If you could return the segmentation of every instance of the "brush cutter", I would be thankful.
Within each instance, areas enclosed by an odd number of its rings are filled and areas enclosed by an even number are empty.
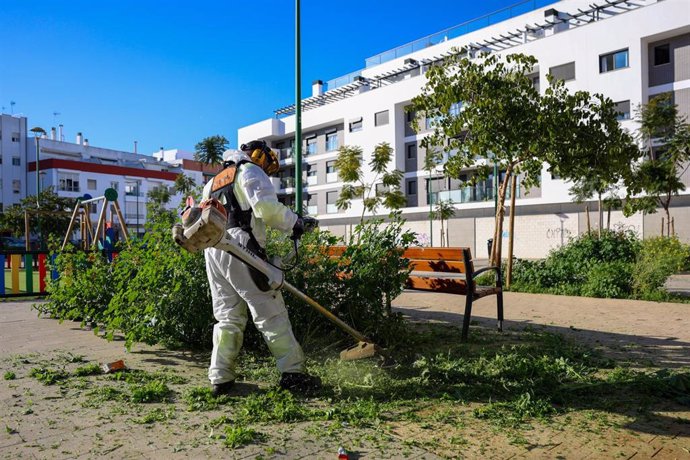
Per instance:
[[[199,207],[195,206],[193,200],[188,200],[187,206],[182,214],[182,224],[177,223],[173,227],[172,231],[175,242],[190,252],[197,252],[209,247],[213,247],[229,253],[247,265],[257,270],[265,276],[271,289],[284,289],[309,305],[358,342],[357,344],[341,352],[340,360],[353,360],[366,358],[382,354],[381,349],[359,332],[337,317],[327,309],[286,281],[282,269],[264,260],[228,234],[226,230],[227,214],[221,203],[214,199],[209,199],[201,202]]]

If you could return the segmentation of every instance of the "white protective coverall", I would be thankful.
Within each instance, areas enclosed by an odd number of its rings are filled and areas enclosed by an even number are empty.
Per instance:
[[[257,328],[262,334],[277,363],[280,372],[304,373],[304,355],[301,347],[294,336],[282,295],[279,291],[262,291],[255,284],[246,265],[226,252],[209,247],[205,252],[206,267],[212,298],[214,315],[217,322],[214,327],[212,356],[208,376],[213,385],[235,380],[235,361],[242,345],[248,307]],[[251,224],[255,238],[263,248],[266,243],[266,225],[290,234],[298,216],[278,200],[272,183],[261,167],[251,163],[245,163],[238,170],[234,185],[234,193],[242,210],[252,209]],[[239,228],[230,228],[227,232],[246,246],[249,241],[249,234]],[[226,151],[223,159],[237,162],[250,159],[245,153],[233,151]],[[203,199],[210,198],[212,181],[208,181],[203,192]]]

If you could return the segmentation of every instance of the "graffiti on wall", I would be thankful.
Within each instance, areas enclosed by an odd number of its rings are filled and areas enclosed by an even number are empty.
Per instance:
[[[558,239],[558,240],[571,238],[572,233],[570,229],[559,227],[548,228],[545,233],[546,239]]]

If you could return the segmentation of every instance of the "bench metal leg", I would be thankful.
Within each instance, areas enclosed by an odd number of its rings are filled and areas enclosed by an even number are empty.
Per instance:
[[[463,319],[463,327],[461,337],[461,342],[466,342],[468,338],[469,328],[470,324],[472,307],[473,301],[473,296],[470,292],[466,296],[466,302],[465,311]]]

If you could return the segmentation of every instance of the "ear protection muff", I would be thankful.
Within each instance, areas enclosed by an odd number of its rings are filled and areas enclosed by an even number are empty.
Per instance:
[[[268,176],[272,175],[278,172],[280,167],[278,158],[274,151],[267,146],[265,141],[253,141],[248,144],[242,144],[241,149],[249,154],[252,162],[260,166]]]

